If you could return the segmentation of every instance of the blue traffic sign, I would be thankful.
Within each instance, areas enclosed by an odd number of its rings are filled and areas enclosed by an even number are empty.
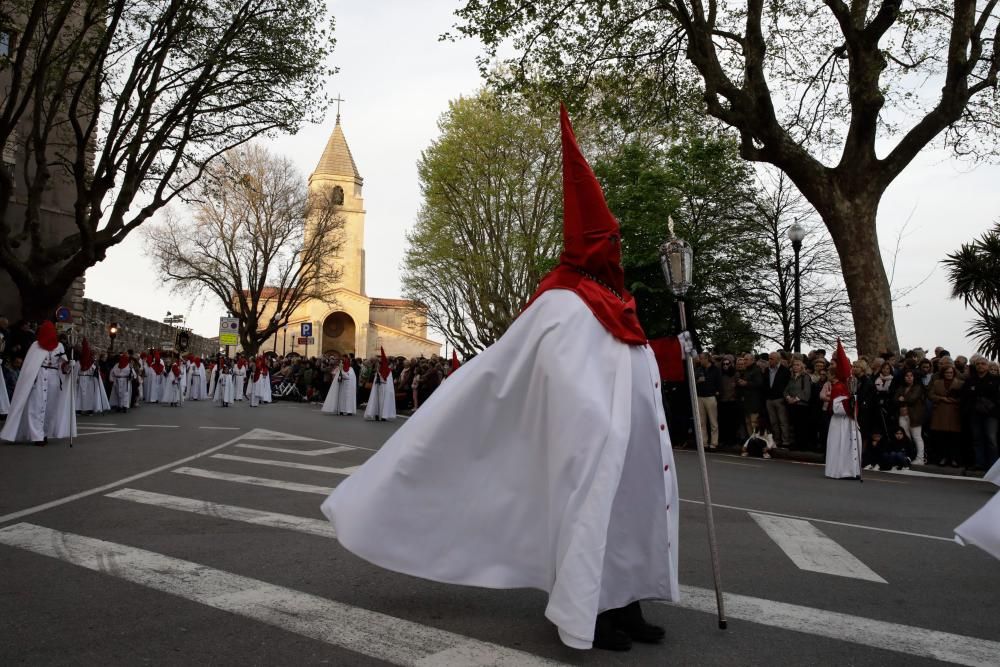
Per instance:
[[[72,322],[72,317],[71,312],[69,308],[64,306],[60,306],[55,313],[57,323],[58,322]]]
[[[301,328],[300,337],[312,337],[312,323],[301,323]]]

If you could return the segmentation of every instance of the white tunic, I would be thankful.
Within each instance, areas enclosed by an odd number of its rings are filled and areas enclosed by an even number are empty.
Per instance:
[[[985,479],[999,486],[1000,486],[1000,457],[998,459],[986,474],[984,478]]]
[[[132,390],[132,382],[137,379],[134,371],[130,364],[122,368],[116,364],[109,372],[112,388],[111,395],[109,401],[111,407],[127,408],[130,406]]]
[[[1000,492],[998,492],[977,512],[955,529],[956,541],[960,544],[972,544],[979,547],[996,558],[1000,560]]]
[[[376,370],[374,382],[364,416],[366,420],[375,420],[379,418],[393,421],[396,417],[395,390],[392,373],[388,374],[387,378],[384,383]]]
[[[494,588],[534,587],[550,593],[545,616],[558,626],[562,642],[576,648],[590,648],[597,613],[642,599],[679,600],[677,573],[679,503],[676,474],[660,396],[658,367],[649,346],[626,346],[608,333],[574,292],[549,289],[520,316],[500,340],[450,376],[366,464],[339,485],[322,506],[344,547],[381,567],[437,581]]]
[[[76,435],[76,417],[71,405],[72,397],[70,386],[72,375],[62,372],[62,363],[66,359],[63,347],[60,343],[51,351],[43,350],[36,341],[29,349],[25,357],[10,405],[8,417],[0,434],[2,440],[18,442],[30,441],[35,442],[42,441],[46,438],[64,438]]]
[[[214,403],[218,405],[227,405],[234,402],[235,388],[234,377],[231,371],[227,372],[216,369],[215,373],[216,377],[215,386],[215,390],[213,396]]]
[[[239,367],[241,366],[236,365],[233,372],[235,385],[234,388],[234,401],[240,401],[244,400],[245,394],[245,386],[247,375],[247,366]]]
[[[341,366],[334,375],[330,389],[322,407],[321,411],[330,414],[355,414],[357,410],[357,394],[355,373],[352,368],[345,372]]]
[[[192,364],[189,369],[188,376],[189,389],[188,392],[188,399],[194,401],[207,399],[205,369],[204,365],[198,365]]]
[[[98,368],[95,362],[89,369],[78,371],[78,393],[77,410],[85,412],[93,412],[98,414],[110,410],[110,403]]]
[[[151,403],[155,403],[159,401],[159,378],[152,366],[144,361],[142,367],[144,375],[143,380],[143,390],[144,402]]]
[[[846,409],[847,397],[838,397],[832,403],[832,412],[827,441],[825,472],[825,476],[836,479],[849,478],[857,478],[860,474],[860,464],[859,460],[861,437],[857,422],[847,414]]]
[[[176,377],[171,370],[167,370],[163,376],[163,389],[160,402],[170,404],[175,403],[179,405],[183,403],[184,397],[184,376],[183,371]]]

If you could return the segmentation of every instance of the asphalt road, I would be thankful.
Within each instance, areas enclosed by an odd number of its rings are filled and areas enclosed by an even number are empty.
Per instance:
[[[684,595],[679,605],[646,604],[647,617],[668,627],[663,645],[638,645],[628,654],[566,649],[543,616],[545,594],[526,590],[496,591],[438,584],[378,569],[340,548],[318,509],[325,493],[370,456],[403,423],[367,423],[363,419],[322,415],[317,406],[279,403],[252,409],[245,404],[227,409],[190,402],[180,409],[148,405],[126,414],[80,418],[81,434],[72,450],[63,440],[44,447],[0,445],[0,665],[178,664],[248,665],[489,664],[725,665],[788,664],[917,665],[946,661],[965,664],[1000,665],[1000,563],[978,550],[951,542],[952,529],[988,500],[996,487],[978,480],[870,472],[863,483],[824,479],[821,466],[718,455],[708,459],[730,628],[718,630],[697,456],[688,450],[676,453],[682,496],[680,574]]]

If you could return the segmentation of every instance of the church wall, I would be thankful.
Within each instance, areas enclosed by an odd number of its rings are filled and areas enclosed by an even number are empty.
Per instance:
[[[379,355],[380,346],[385,348],[387,356],[402,356],[410,358],[414,357],[440,355],[441,348],[439,344],[426,340],[421,340],[399,335],[372,325],[369,335],[368,357],[374,357]]]

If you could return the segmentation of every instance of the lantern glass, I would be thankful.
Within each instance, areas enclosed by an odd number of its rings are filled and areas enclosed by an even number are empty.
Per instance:
[[[806,230],[799,223],[795,223],[790,226],[787,233],[789,240],[795,243],[801,243],[804,239],[806,235]]]
[[[684,296],[690,288],[692,283],[693,253],[691,246],[681,239],[671,238],[661,245],[659,254],[662,269],[668,285],[675,295]]]

